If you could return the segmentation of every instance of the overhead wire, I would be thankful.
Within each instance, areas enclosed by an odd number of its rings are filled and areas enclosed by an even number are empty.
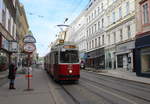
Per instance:
[[[71,15],[67,18],[69,19],[73,17],[73,16],[80,7],[80,6],[84,0],[77,0],[80,2],[76,3],[76,7],[75,5],[73,9],[72,8],[72,12]],[[75,0],[73,1],[76,1],[71,4],[73,4],[77,1]]]

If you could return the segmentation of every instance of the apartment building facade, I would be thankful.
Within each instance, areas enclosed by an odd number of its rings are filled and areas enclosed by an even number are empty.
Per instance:
[[[135,18],[135,0],[107,0],[111,2],[107,2],[108,6],[107,10],[106,11],[107,22],[106,33],[106,43],[107,43],[105,48],[106,60],[106,68],[111,69],[120,69],[126,71],[134,71],[133,62],[133,54],[135,46],[135,34],[136,29]]]
[[[100,69],[117,69],[133,71],[133,51],[135,47],[135,40],[134,42],[135,34],[135,0],[91,0],[87,9],[86,15],[87,21],[86,20],[87,44],[87,64],[91,67],[97,68]]]
[[[139,77],[140,76],[150,77],[150,63],[149,65],[150,61],[150,0],[136,0],[136,26],[137,30],[136,28],[137,33],[136,34],[135,51],[135,63],[136,73]]]
[[[87,48],[85,47],[87,47],[86,44],[86,38],[85,23],[86,22],[85,19],[86,21],[85,16],[85,12],[87,11],[83,11],[70,25],[67,29],[66,36],[66,41],[71,41],[76,43],[79,49],[79,55],[81,60],[85,61],[85,53]]]
[[[0,56],[2,60],[0,61],[4,63],[0,63],[4,65],[1,65],[3,66],[0,68],[5,67],[4,69],[8,69],[7,68],[8,64],[10,61],[11,51],[9,49],[10,45],[10,41],[12,41],[16,40],[16,0],[0,0]],[[3,59],[4,61],[4,62],[2,61]]]
[[[24,61],[25,55],[23,52],[24,52],[23,46],[24,46],[23,38],[25,37],[25,34],[26,36],[29,30],[29,27],[25,11],[23,4],[20,3],[19,0],[16,0],[16,28],[17,26],[16,32],[18,44],[18,52],[17,56],[18,66],[20,66],[22,62],[23,59]]]
[[[87,58],[86,59],[87,67],[92,67],[100,69],[104,69],[105,67],[105,57],[104,48],[106,43],[105,42],[105,38],[106,34],[105,30],[106,28],[105,11],[106,7],[107,9],[106,0],[91,0],[86,10],[86,28],[85,28],[87,36],[87,50],[86,54]]]

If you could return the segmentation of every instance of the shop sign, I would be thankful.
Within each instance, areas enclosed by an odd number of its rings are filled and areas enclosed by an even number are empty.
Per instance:
[[[26,43],[24,46],[24,51],[28,53],[33,53],[31,52],[35,51],[36,48],[34,44],[32,43]]]
[[[2,38],[2,48],[8,50],[9,50],[9,41],[7,40],[3,37]]]
[[[13,52],[17,52],[18,50],[18,45],[17,41],[10,41],[9,51]]]
[[[130,41],[132,42],[128,42],[117,46],[117,52],[124,52],[135,48],[135,41]]]
[[[94,58],[99,57],[104,55],[104,48],[100,48],[100,49],[95,50],[87,53],[87,57],[92,58]]]
[[[31,35],[27,35],[25,36],[23,41],[25,42],[23,43],[36,43],[36,39]]]

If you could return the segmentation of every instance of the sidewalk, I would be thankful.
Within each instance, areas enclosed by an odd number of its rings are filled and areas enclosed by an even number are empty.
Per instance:
[[[132,72],[117,70],[118,69],[112,70],[96,70],[91,68],[87,68],[88,71],[92,71],[97,73],[98,74],[109,76],[113,77],[120,78],[133,81],[147,84],[150,84],[150,78],[148,78],[136,76],[136,73]]]
[[[45,72],[39,69],[34,69],[33,72],[33,76],[31,88],[35,89],[32,91],[25,91],[26,88],[27,90],[27,79],[25,79],[25,74],[18,74],[16,75],[16,79],[15,84],[16,90],[10,90],[8,89],[9,83],[6,84],[1,87],[0,88],[0,104],[54,104],[54,102],[52,98],[53,98],[50,91],[51,88],[49,88],[47,75],[46,74]]]
[[[8,70],[1,72],[0,73],[0,79],[5,78],[8,76]]]

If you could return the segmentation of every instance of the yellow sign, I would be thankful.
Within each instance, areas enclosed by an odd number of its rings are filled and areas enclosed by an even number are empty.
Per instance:
[[[59,44],[65,43],[64,42],[64,40],[59,40]]]
[[[63,47],[67,49],[70,48],[76,48],[76,46],[74,45],[67,45]]]

